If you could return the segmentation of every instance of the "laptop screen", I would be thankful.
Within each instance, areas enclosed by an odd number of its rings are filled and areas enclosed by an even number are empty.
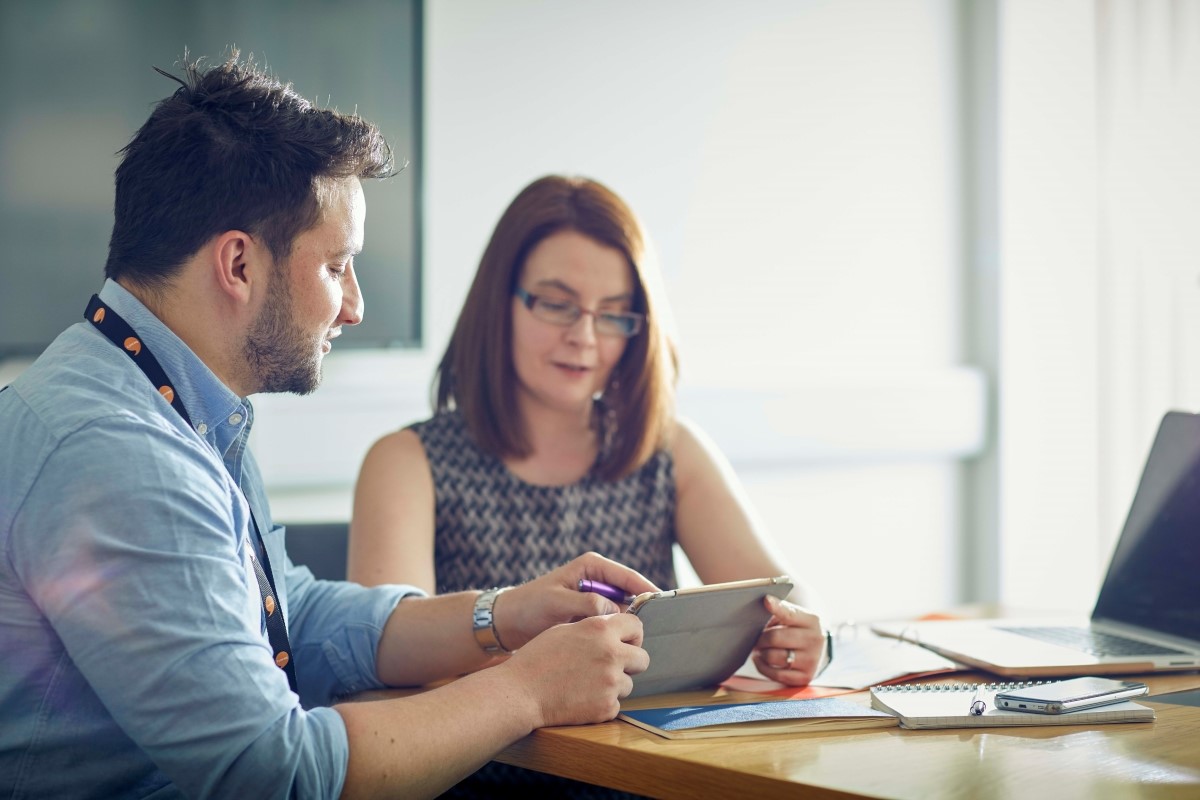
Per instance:
[[[1200,641],[1200,415],[1169,412],[1161,423],[1124,528],[1117,545],[1092,616],[1138,626],[1173,635]]]

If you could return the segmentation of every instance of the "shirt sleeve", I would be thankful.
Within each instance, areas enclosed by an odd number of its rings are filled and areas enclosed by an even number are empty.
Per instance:
[[[345,777],[348,746],[342,717],[330,708],[302,709],[261,634],[261,619],[246,551],[245,522],[233,500],[236,490],[218,458],[202,442],[129,416],[96,421],[66,437],[43,466],[16,520],[9,549],[14,569],[62,642],[73,668],[80,672],[118,724],[185,795],[197,797],[338,797]]]
[[[285,553],[286,527],[274,524],[258,464],[252,453],[246,450],[239,476],[244,497],[262,532],[263,542],[270,564],[282,566],[283,579],[276,587],[285,610],[301,702],[305,708],[327,705],[342,697],[385,687],[379,679],[376,666],[378,646],[385,625],[399,600],[411,595],[424,596],[425,592],[417,587],[393,585],[368,588],[351,582],[316,580],[308,567],[294,565]]]
[[[424,591],[411,586],[391,585],[367,588],[350,582],[316,580],[307,567],[293,565],[285,559],[289,602],[288,615],[289,635],[296,658],[296,668],[300,694],[304,707],[327,705],[344,696],[386,687],[378,678],[376,656],[384,625],[400,600],[409,595],[424,596]]]

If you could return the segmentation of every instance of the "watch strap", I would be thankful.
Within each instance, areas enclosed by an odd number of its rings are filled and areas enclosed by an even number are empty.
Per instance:
[[[498,596],[510,587],[488,589],[477,597],[474,605],[472,618],[474,635],[477,642],[484,651],[491,654],[511,653],[501,642],[496,631],[494,615],[494,605]]]

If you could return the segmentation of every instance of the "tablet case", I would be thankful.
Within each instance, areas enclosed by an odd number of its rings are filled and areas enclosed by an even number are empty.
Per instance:
[[[768,593],[782,599],[791,591],[793,585],[786,577],[715,585],[653,594],[631,611],[643,621],[643,647],[650,656],[648,670],[634,677],[630,698],[716,686],[742,666],[770,617],[762,600]]]

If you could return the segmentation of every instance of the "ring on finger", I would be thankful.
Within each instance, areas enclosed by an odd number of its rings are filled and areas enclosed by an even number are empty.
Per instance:
[[[792,649],[786,649],[786,656],[784,664],[784,668],[791,668],[795,660],[795,651]]]

